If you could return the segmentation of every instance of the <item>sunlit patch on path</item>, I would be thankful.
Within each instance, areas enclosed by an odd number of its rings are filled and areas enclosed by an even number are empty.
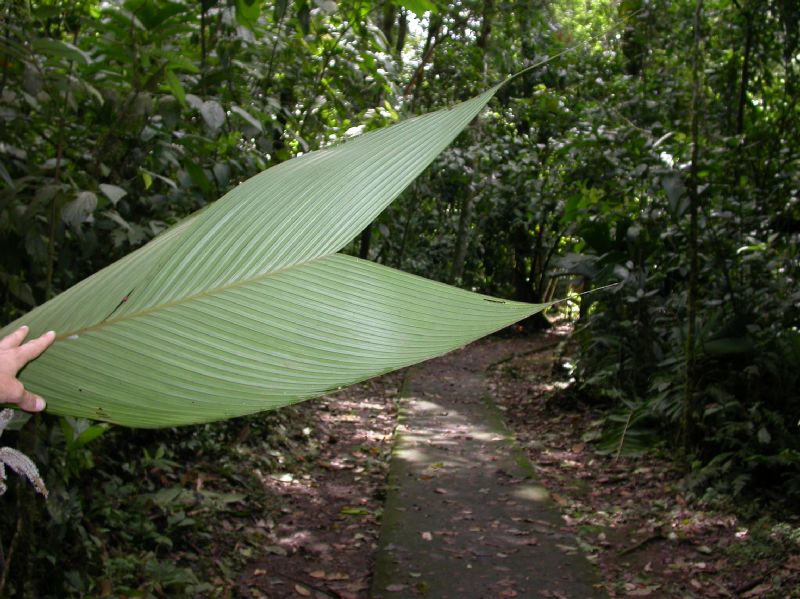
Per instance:
[[[401,416],[390,474],[390,488],[384,513],[379,551],[372,586],[372,597],[379,599],[428,596],[441,599],[454,598],[550,597],[587,599],[601,596],[594,571],[582,555],[547,492],[534,478],[533,469],[522,452],[516,449],[489,399],[483,375],[488,366],[513,354],[530,349],[530,341],[510,340],[502,342],[483,342],[417,367],[412,373],[401,408]]]

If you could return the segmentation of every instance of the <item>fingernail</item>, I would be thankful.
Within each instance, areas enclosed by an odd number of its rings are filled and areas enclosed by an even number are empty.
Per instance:
[[[36,396],[34,403],[34,411],[38,412],[44,410],[46,406],[46,402],[45,401],[42,397],[38,396]]]
[[[19,328],[22,329],[28,330],[29,328],[29,326],[27,325],[23,325]]]
[[[45,334],[48,335],[56,336],[56,332],[52,330],[49,331]]]

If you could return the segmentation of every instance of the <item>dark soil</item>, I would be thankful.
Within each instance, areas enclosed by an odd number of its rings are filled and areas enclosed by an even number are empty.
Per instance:
[[[306,403],[308,418],[320,451],[299,473],[289,472],[265,476],[262,483],[281,499],[281,515],[265,525],[264,552],[246,568],[238,583],[238,596],[270,599],[306,597],[353,599],[366,597],[380,523],[388,461],[396,417],[395,401],[399,374],[395,373],[345,390],[335,395]]]
[[[598,431],[603,413],[563,392],[567,384],[564,378],[565,347],[543,352],[523,353],[494,367],[490,384],[493,396],[504,411],[505,421],[511,426],[535,467],[536,473],[561,508],[566,523],[578,532],[581,547],[600,568],[608,594],[613,597],[655,597],[662,598],[752,597],[800,598],[800,528],[775,522],[766,514],[756,522],[744,522],[732,512],[709,507],[687,493],[682,486],[683,473],[668,456],[617,456],[599,452],[589,440]],[[561,327],[546,334],[556,342],[566,340],[569,330]]]

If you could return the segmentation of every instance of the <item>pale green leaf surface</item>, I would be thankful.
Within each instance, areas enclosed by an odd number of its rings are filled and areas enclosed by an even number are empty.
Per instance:
[[[494,88],[467,102],[363,135],[332,149],[314,152],[278,165],[242,183],[213,204],[131,254],[95,274],[3,329],[6,333],[24,322],[30,326],[33,335],[51,329],[63,334],[96,325],[114,311],[115,316],[134,313],[190,295],[337,252],[374,219],[421,171],[451,142],[489,100],[498,88]]]
[[[24,322],[34,335],[53,328],[60,333],[55,345],[22,372],[22,379],[30,389],[47,397],[49,411],[136,426],[155,427],[203,422],[275,408],[441,354],[541,310],[543,306],[498,301],[335,253],[378,215],[475,116],[495,92],[495,88],[465,103],[364,135],[340,145],[281,164],[241,184],[217,202],[152,241],[144,247],[85,280],[1,331],[3,335]]]
[[[48,398],[50,412],[106,420],[131,426],[152,427],[205,422],[278,407],[445,353],[543,309],[544,305],[503,302],[337,253],[278,273],[267,274],[201,293],[159,308],[116,318],[61,341],[25,370],[25,385]]]
[[[192,222],[194,215],[165,232],[146,245],[82,281],[0,330],[0,337],[5,336],[23,324],[30,326],[32,335],[37,335],[52,329],[59,332],[61,338],[81,330],[98,324],[117,307],[133,288],[135,282],[143,279],[154,265],[165,260],[176,240]]]
[[[271,272],[339,251],[387,207],[458,134],[477,114],[495,93],[494,89],[454,107],[418,117],[364,135],[330,149],[314,152],[275,166],[244,182],[210,206],[179,241],[167,261],[138,285],[121,312],[129,313],[260,273]]]

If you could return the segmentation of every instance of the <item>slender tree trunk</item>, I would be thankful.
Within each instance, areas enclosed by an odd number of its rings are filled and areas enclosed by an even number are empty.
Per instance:
[[[406,218],[400,244],[398,248],[395,262],[396,268],[401,269],[405,255],[407,244],[411,231],[414,217],[420,205],[419,201],[412,201],[407,209]],[[418,182],[415,182],[412,186],[412,199],[417,200],[416,196],[418,191]]]
[[[57,230],[58,212],[58,199],[61,192],[56,192],[50,202],[49,228],[48,239],[48,251],[47,266],[45,288],[45,300],[49,300],[52,296],[55,256],[55,239]],[[63,153],[64,133],[64,118],[62,113],[59,125],[59,132],[54,180],[54,184],[59,187],[61,178],[61,169]]]
[[[699,183],[698,178],[700,154],[700,145],[699,132],[702,104],[703,65],[702,46],[702,22],[703,0],[696,0],[694,20],[693,68],[692,77],[691,135],[692,143],[690,177],[688,189],[690,202],[690,219],[689,242],[690,275],[689,280],[687,313],[688,325],[686,344],[685,378],[681,434],[684,454],[688,455],[692,445],[697,411],[695,395],[697,381],[696,362],[696,329],[699,261],[698,256],[698,241]]]
[[[741,137],[739,144],[739,151],[744,154],[745,142],[745,128],[747,97],[747,91],[749,86],[751,74],[751,60],[754,37],[753,15],[749,5],[744,11],[743,16],[746,23],[745,42],[737,105],[736,134]],[[741,173],[740,164],[746,164],[746,156],[741,156],[742,160],[734,162],[732,188],[738,198],[736,210],[737,214],[739,238],[743,239],[745,235],[744,226],[744,205],[747,200],[743,191],[740,187],[740,181]],[[742,261],[738,259],[738,286],[744,285],[744,266]],[[734,305],[736,305],[736,296],[734,296]]]
[[[544,239],[545,232],[543,226],[539,226],[536,235],[534,246],[530,251],[530,266],[526,283],[528,290],[527,299],[523,301],[538,303],[546,302],[546,288],[548,280],[546,274],[547,260],[545,256]],[[527,331],[538,331],[550,327],[550,322],[542,311],[525,319],[522,324]]]
[[[519,232],[513,236],[517,240],[512,242],[514,247],[514,265],[512,277],[515,293],[515,300],[526,302],[533,302],[532,287],[529,280],[529,268],[527,263],[530,253],[530,248],[527,239],[520,239],[524,233]]]
[[[480,153],[477,151],[473,163],[473,180],[469,187],[462,203],[460,214],[455,248],[450,276],[451,282],[456,284],[463,276],[470,238],[470,230],[476,197],[476,189],[480,179]],[[494,9],[494,0],[485,0],[483,10],[480,34],[476,43],[482,51],[482,68],[484,84],[487,76],[487,67],[486,56],[489,38],[491,32]],[[476,135],[475,146],[479,145],[481,139],[480,122],[476,127]]]
[[[373,223],[370,223],[362,232],[360,238],[359,257],[363,259],[368,259],[372,236]]]
[[[450,276],[451,283],[457,284],[463,275],[469,241],[469,231],[474,207],[475,195],[474,186],[470,185],[469,189],[462,202],[457,233],[456,243]],[[477,167],[475,174],[477,178]],[[476,168],[478,159],[476,159]]]
[[[398,12],[398,31],[395,43],[395,50],[399,61],[402,61],[402,54],[407,36],[408,30],[407,11],[402,8]]]
[[[751,13],[749,10],[744,13],[746,24],[745,43],[737,106],[737,117],[736,132],[738,136],[744,132],[747,91],[749,85],[750,75],[750,66],[752,51],[754,32]]]
[[[54,267],[56,258],[55,243],[59,215],[58,206],[58,199],[61,194],[57,191],[53,196],[50,202],[47,265],[45,287],[45,301],[51,299],[53,292]],[[61,182],[61,173],[65,140],[65,113],[68,102],[69,92],[65,89],[60,110],[58,136],[56,150],[56,162],[54,176],[54,185],[58,188]],[[70,62],[70,75],[74,65]],[[76,36],[73,42],[78,42]]]
[[[207,52],[206,45],[206,0],[201,0],[200,31],[201,61],[200,64],[200,85],[203,95],[206,96],[206,85],[205,81],[206,63],[206,56]]]
[[[416,104],[418,95],[419,85],[422,80],[425,67],[432,59],[435,48],[446,36],[439,36],[443,22],[441,17],[433,16],[428,29],[426,41],[422,53],[422,58],[411,79],[404,89],[403,95],[407,96],[413,93],[411,103],[412,111]]]

